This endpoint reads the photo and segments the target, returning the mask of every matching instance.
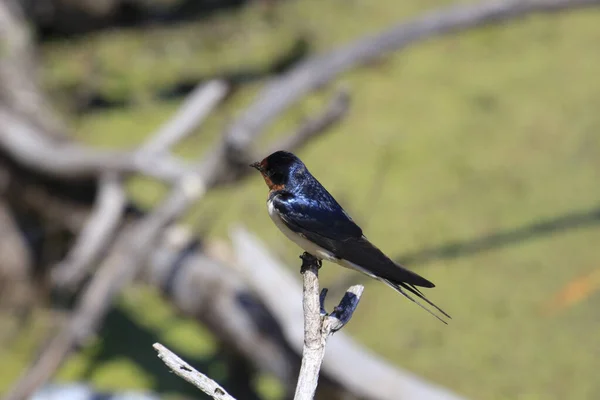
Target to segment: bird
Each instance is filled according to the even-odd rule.
[[[423,301],[451,320],[451,316],[425,297],[418,287],[427,288],[436,287],[433,283],[392,260],[368,240],[361,229],[335,199],[309,171],[306,166],[297,156],[290,152],[280,150],[274,152],[259,162],[255,162],[249,165],[260,172],[269,190],[267,201],[268,214],[279,230],[289,239],[321,262],[323,260],[335,263],[341,266],[358,271],[387,285],[447,325],[445,320],[412,296]]]

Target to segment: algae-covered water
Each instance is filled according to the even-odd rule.
[[[313,174],[335,195],[377,245],[438,285],[425,293],[454,317],[446,327],[378,282],[368,281],[361,305],[345,332],[389,361],[473,399],[600,399],[600,293],[586,277],[600,269],[600,46],[600,12],[590,9],[571,13],[531,17],[519,21],[429,40],[346,74],[338,80],[352,93],[351,111],[342,123],[298,153]],[[243,69],[260,70],[301,36],[309,43],[308,52],[322,52],[449,2],[439,1],[301,0],[278,4],[269,19],[258,5],[233,13],[223,13],[199,22],[153,29],[104,31],[80,38],[45,43],[42,52],[42,74],[47,88],[80,139],[99,146],[120,147],[138,144],[176,109],[179,100],[157,99],[156,93],[173,83]],[[127,294],[97,340],[66,364],[60,375],[62,379],[90,380],[101,388],[139,387],[171,393],[186,383],[160,383],[161,367],[148,367],[154,357],[153,349],[130,344],[159,340],[190,357],[206,361],[215,356],[215,340],[199,326],[180,319],[149,290],[138,289]],[[189,221],[211,220],[210,237],[226,239],[230,223],[241,222],[262,238],[289,267],[297,269],[299,250],[274,228],[265,208],[266,189],[258,175],[236,187],[217,190],[191,213]],[[259,79],[243,85],[241,91],[192,138],[178,150],[187,157],[200,156],[217,139],[220,131],[252,97],[263,82]],[[83,84],[109,98],[127,102],[127,106],[76,115],[70,113],[69,93]],[[327,93],[319,93],[308,98],[273,126],[258,146],[263,145],[319,108]],[[31,328],[1,357],[22,364],[32,355],[37,334]],[[139,180],[131,184],[132,195],[145,205],[154,203],[163,191],[160,186]],[[363,279],[328,263],[322,271],[324,285]],[[9,363],[0,363],[0,393],[18,374],[19,370]],[[259,385],[275,399],[278,386],[266,377]],[[216,363],[209,372],[217,378],[226,372]],[[557,301],[555,296],[567,287],[571,290]]]

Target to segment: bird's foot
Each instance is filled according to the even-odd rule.
[[[322,260],[319,259],[311,254],[307,252],[304,252],[300,257],[302,260],[301,273],[304,273],[307,269],[311,267],[316,266],[317,270],[321,268],[322,266]]]

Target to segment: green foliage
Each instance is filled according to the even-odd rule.
[[[363,226],[368,237],[390,255],[412,260],[409,265],[439,285],[425,293],[455,318],[446,327],[377,282],[368,281],[362,304],[345,331],[390,361],[474,399],[582,399],[600,396],[596,370],[600,367],[600,321],[597,317],[598,293],[561,313],[546,315],[541,312],[548,300],[570,280],[600,267],[598,263],[600,188],[600,115],[596,110],[600,101],[598,12],[590,10],[567,14],[532,17],[512,23],[428,40],[341,78],[350,87],[354,102],[347,120],[299,153],[309,168]],[[286,2],[277,8],[274,22],[266,22],[256,7],[235,15],[222,15],[202,23],[145,32],[126,31],[100,34],[70,43],[51,44],[44,49],[44,75],[51,91],[58,93],[91,77],[82,59],[94,59],[98,89],[111,95],[145,98],[149,92],[186,76],[207,76],[230,67],[263,65],[300,32],[308,32],[316,50],[323,51],[447,2],[441,1],[307,1]],[[265,240],[296,271],[299,250],[276,231],[265,211],[265,185],[256,177],[237,187],[215,191],[189,215],[190,221],[207,218],[214,225],[210,235],[225,236],[231,223],[241,221]],[[177,104],[144,101],[131,108],[85,116],[74,123],[79,137],[98,146],[124,147],[138,143],[176,109]],[[124,301],[121,313],[186,354],[203,358],[215,349],[209,334],[181,320],[167,331],[165,321],[176,321],[170,311],[157,311],[155,295],[146,294]],[[83,369],[94,369],[88,377],[101,385],[156,387],[155,377],[123,356],[108,360],[108,364],[91,365],[107,338],[103,338],[67,364],[62,376],[80,380]],[[212,117],[198,135],[179,149],[187,157],[196,157],[208,149],[235,111],[251,100],[257,86],[252,86],[239,93],[224,111]],[[273,127],[263,142],[290,128],[325,100],[322,92],[300,104]],[[165,188],[141,180],[130,185],[133,195],[146,205],[158,201]],[[353,282],[363,278],[328,264],[322,271],[326,286],[348,278]],[[441,256],[436,250],[449,243],[457,244]],[[15,374],[0,373],[3,388]],[[153,357],[150,345],[134,351]],[[18,343],[29,343],[26,335]]]

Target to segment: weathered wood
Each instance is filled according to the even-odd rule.
[[[328,355],[323,361],[321,368],[321,376],[331,379],[358,398],[385,400],[419,399],[428,400],[458,400],[465,399],[447,389],[428,381],[398,367],[393,366],[372,352],[355,342],[343,332],[338,332],[328,344],[327,349]],[[298,353],[302,352],[303,334],[303,309],[301,305],[302,291],[301,287],[289,269],[281,265],[258,239],[240,226],[230,233],[238,266],[245,275],[247,281],[280,323],[285,337]]]
[[[312,400],[315,396],[322,362],[324,358],[327,341],[330,335],[339,330],[349,321],[359,303],[364,287],[360,285],[352,286],[346,293],[333,313],[327,315],[324,304],[327,292],[325,288],[319,295],[318,271],[322,262],[305,252],[301,257],[303,261],[301,268],[303,276],[304,341],[302,356],[302,362],[296,389],[294,400]]]
[[[63,261],[53,269],[52,274],[55,285],[62,289],[74,290],[96,264],[102,253],[108,248],[120,226],[127,202],[127,198],[119,178],[113,174],[106,174],[101,181],[97,201],[85,226],[77,237],[73,246]]]
[[[205,375],[201,373],[187,363],[160,343],[156,343],[152,346],[158,352],[158,356],[174,373],[195,386],[203,392],[216,400],[235,400],[235,398],[230,395],[217,383]]]
[[[301,272],[303,276],[303,293],[302,300],[304,315],[304,343],[302,355],[302,362],[294,399],[297,400],[312,400],[316,391],[320,369],[324,354],[325,342],[321,332],[323,322],[320,312],[321,310],[319,292],[318,270],[322,263],[309,253],[305,253],[301,256],[302,260]]]

